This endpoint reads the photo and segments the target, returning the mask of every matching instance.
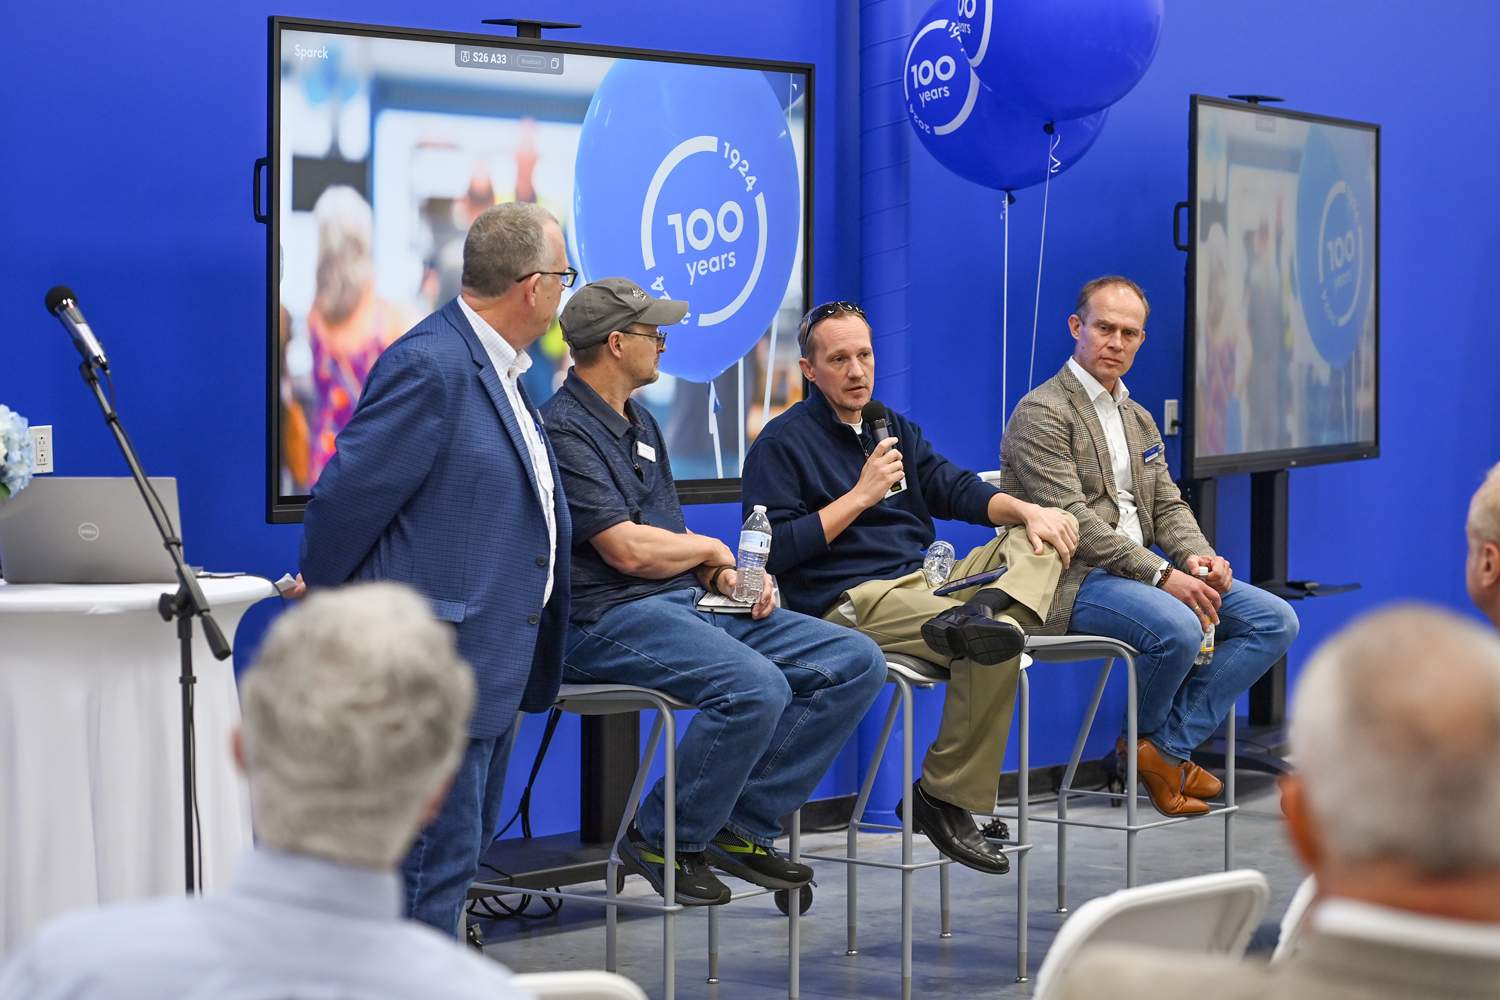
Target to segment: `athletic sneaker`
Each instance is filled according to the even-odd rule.
[[[684,905],[715,905],[729,902],[731,891],[711,872],[702,852],[678,852],[675,859],[674,893],[677,903]],[[665,858],[662,849],[647,842],[633,821],[618,846],[618,851],[624,870],[644,876],[657,893],[664,897]]]
[[[779,890],[797,889],[811,881],[815,872],[809,866],[794,862],[777,852],[774,847],[766,847],[751,842],[725,828],[710,843],[705,853],[708,861],[718,869],[762,887]]]

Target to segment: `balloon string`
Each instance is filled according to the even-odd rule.
[[[1049,137],[1047,156],[1047,167],[1044,179],[1044,197],[1041,216],[1041,227],[1035,295],[1030,362],[1028,376],[1028,392],[1034,385],[1034,375],[1039,315],[1039,308],[1043,269],[1047,218],[1051,175],[1061,169],[1061,161],[1054,155],[1060,142],[1060,136],[1054,131]]]
[[[1008,414],[1007,401],[1008,367],[1008,309],[1009,207],[1012,197],[1008,190],[1003,192],[1002,211],[1003,233],[1002,282],[1002,358],[1001,417],[1002,431]]]
[[[715,384],[711,379],[708,384],[708,431],[714,446],[714,452],[716,472],[716,478],[724,479],[723,452],[719,424],[718,413],[720,406]]]

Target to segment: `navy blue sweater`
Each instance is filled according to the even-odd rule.
[[[890,434],[897,437],[909,489],[868,508],[830,544],[826,540],[818,512],[855,486],[874,441],[856,436],[851,426],[840,422],[818,389],[810,387],[808,397],[767,424],[747,454],[742,479],[742,500],[746,517],[755,504],[765,504],[774,530],[768,568],[777,577],[786,607],[821,617],[847,589],[867,580],[896,578],[920,567],[923,551],[935,538],[934,517],[988,525],[988,501],[999,490],[934,452],[917,425],[892,410]]]

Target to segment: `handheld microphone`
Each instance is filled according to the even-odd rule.
[[[54,286],[46,295],[45,302],[48,311],[59,319],[67,330],[76,347],[86,362],[108,371],[108,362],[103,349],[80,310],[74,292],[66,286]]]
[[[862,409],[861,418],[869,427],[872,438],[877,444],[890,436],[888,411],[885,405],[877,400],[871,399]],[[906,480],[904,476],[891,486],[886,496],[888,497],[901,492],[907,488]]]

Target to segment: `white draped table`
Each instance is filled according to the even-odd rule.
[[[0,961],[54,915],[104,903],[184,892],[179,648],[175,623],[163,622],[156,610],[158,595],[177,589],[171,584],[97,585],[0,585]],[[241,717],[231,661],[214,661],[195,622],[194,654],[197,781],[205,889],[225,887],[240,855],[251,843],[248,791],[232,760],[229,736]],[[254,577],[200,580],[204,594],[222,631],[231,642],[245,609],[275,592],[268,580]]]

